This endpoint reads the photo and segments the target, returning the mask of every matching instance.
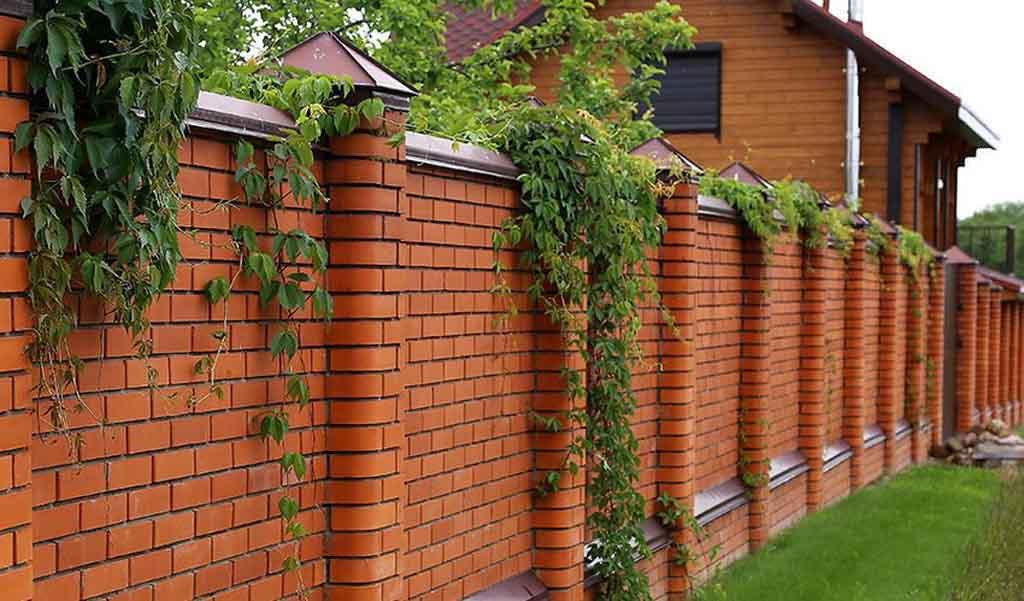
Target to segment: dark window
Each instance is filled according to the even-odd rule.
[[[716,43],[698,44],[695,49],[684,51],[673,51],[666,53],[667,63],[664,68],[665,74],[660,77],[661,93],[653,97],[655,115],[654,122],[659,128],[669,133],[688,132],[704,132],[719,133],[721,110],[721,45]]]

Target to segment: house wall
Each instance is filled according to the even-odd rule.
[[[678,0],[684,18],[699,30],[694,42],[718,42],[722,44],[722,109],[720,134],[668,132],[667,138],[694,160],[708,168],[720,169],[735,161],[742,161],[772,181],[790,176],[805,180],[830,197],[839,198],[845,193],[846,87],[845,81],[846,51],[837,42],[803,25],[787,31],[778,3],[767,0]],[[888,218],[889,103],[898,101],[905,105],[905,129],[902,150],[902,212],[897,218],[903,225],[922,232],[929,242],[943,250],[955,244],[956,199],[955,170],[966,159],[962,149],[942,138],[942,117],[911,93],[887,90],[888,74],[873,65],[861,64],[862,198],[865,210]],[[559,62],[555,58],[535,60],[532,78],[539,97],[549,102],[557,97]],[[936,162],[940,157],[952,163],[953,181],[947,182],[947,208],[943,215],[935,215]],[[610,0],[596,11],[603,18],[651,8],[655,0]],[[921,145],[919,208],[915,210],[916,148]],[[935,227],[938,218],[946,220],[943,226]]]

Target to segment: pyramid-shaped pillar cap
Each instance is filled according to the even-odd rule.
[[[704,169],[697,163],[689,158],[664,138],[653,138],[632,150],[631,154],[635,156],[643,156],[652,160],[658,169],[663,170],[681,169],[691,176],[698,177],[704,173]]]
[[[313,36],[289,50],[282,55],[283,65],[302,69],[311,73],[327,75],[350,79],[357,90],[382,98],[390,107],[402,109],[408,108],[409,99],[419,94],[414,88],[404,82],[392,72],[351,43],[333,32],[325,32]]]

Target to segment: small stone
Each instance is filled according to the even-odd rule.
[[[979,444],[984,443],[997,443],[1001,439],[996,434],[988,431],[982,433],[979,437]]]
[[[1019,461],[1024,460],[1024,446],[1006,446],[989,443],[985,443],[978,446],[976,456],[980,459],[995,459]]]
[[[978,434],[972,431],[964,435],[962,439],[962,443],[964,447],[972,447],[976,445],[978,441]]]
[[[1012,431],[1006,422],[998,419],[992,419],[989,423],[987,428],[989,432],[1000,438],[1004,438],[1011,435]]]
[[[946,440],[946,448],[953,453],[958,453],[964,449],[964,444],[960,437],[954,436]]]

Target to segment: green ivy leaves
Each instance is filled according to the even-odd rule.
[[[659,302],[646,257],[660,242],[664,224],[658,209],[658,182],[652,162],[630,156],[620,145],[616,129],[580,111],[557,105],[525,108],[509,113],[510,124],[503,147],[521,170],[523,214],[506,222],[494,240],[494,250],[521,249],[522,266],[532,275],[526,286],[529,295],[561,330],[566,346],[586,363],[584,370],[564,369],[562,373],[568,398],[586,409],[533,416],[542,429],[557,432],[567,425],[586,434],[572,438],[562,469],[546,473],[537,488],[540,494],[557,491],[568,476],[587,466],[589,509],[587,520],[595,542],[589,548],[587,560],[602,579],[602,600],[635,601],[651,598],[647,577],[636,567],[635,556],[648,553],[639,525],[645,517],[645,502],[635,486],[639,477],[638,444],[629,424],[637,403],[632,386],[632,371],[642,355],[637,340],[642,305]],[[494,290],[509,291],[509,287],[499,281]],[[498,277],[503,273],[500,261],[495,262]]]
[[[750,230],[770,249],[785,229],[805,236],[804,244],[809,248],[821,248],[830,243],[842,254],[848,255],[853,246],[853,228],[852,215],[848,209],[829,207],[820,194],[805,182],[789,178],[772,183],[770,188],[766,189],[733,179],[723,178],[713,171],[705,174],[700,183],[701,193],[724,201],[737,210]]]
[[[205,289],[205,293],[210,304],[215,305],[227,299],[230,293],[230,286],[226,279],[222,277],[218,277],[211,280],[207,285]]]
[[[67,340],[78,323],[68,298],[81,288],[112,306],[114,320],[137,337],[148,330],[148,309],[174,278],[180,257],[177,222],[180,200],[177,153],[184,134],[184,125],[199,96],[194,59],[195,43],[190,10],[178,0],[71,2],[40,0],[16,42],[29,58],[27,78],[32,93],[45,104],[32,112],[32,121],[17,126],[15,148],[31,150],[34,160],[33,195],[22,202],[23,215],[33,223],[34,249],[30,256],[30,304],[36,319],[35,340],[29,351],[44,373],[42,394],[50,396],[57,415],[65,411],[63,400],[76,385],[74,373],[82,364],[74,356]],[[137,340],[136,349],[146,355],[150,346]]]

